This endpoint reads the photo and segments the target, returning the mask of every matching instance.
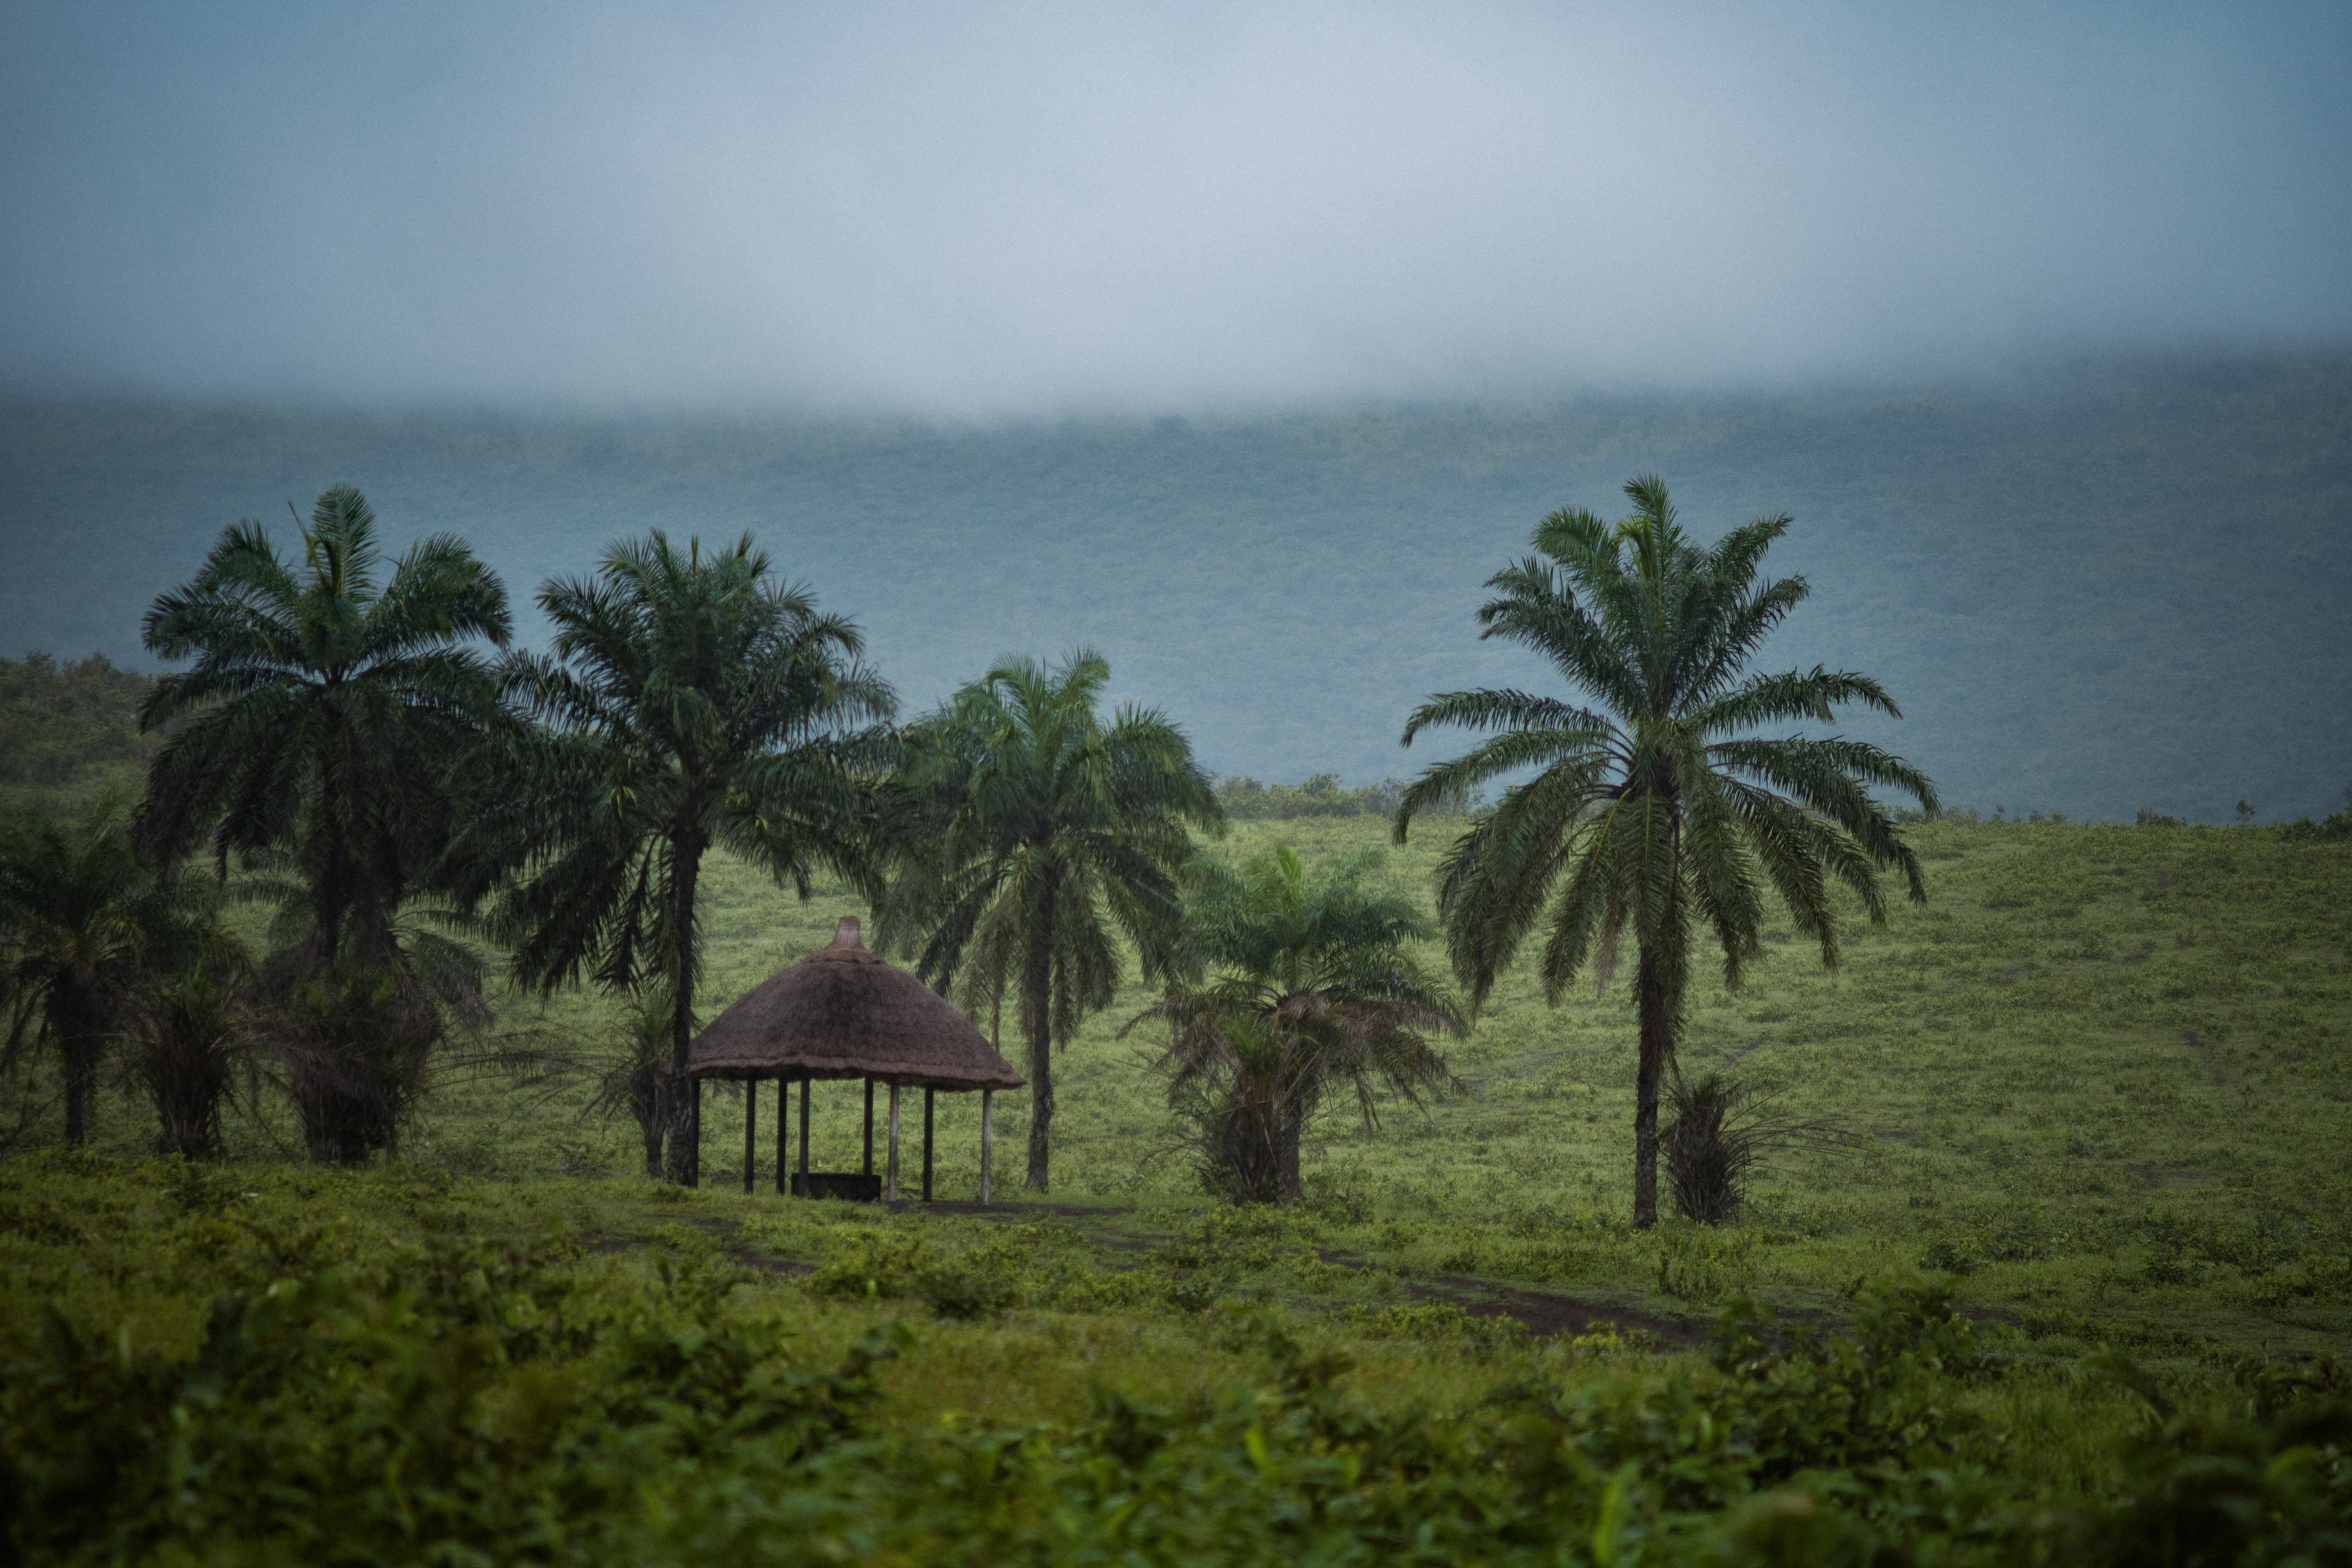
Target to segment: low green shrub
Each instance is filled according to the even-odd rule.
[[[619,1563],[1051,1564],[1388,1563],[2333,1563],[2352,1549],[2352,1412],[2336,1363],[2210,1364],[2159,1373],[2107,1352],[2059,1370],[2073,1388],[2101,1379],[2137,1400],[2110,1469],[2054,1484],[1993,1418],[2015,1378],[2051,1376],[2047,1358],[1997,1355],[1940,1284],[1912,1278],[1857,1288],[1846,1323],[1790,1322],[1742,1300],[1721,1313],[1704,1356],[1558,1354],[1507,1323],[1431,1304],[1309,1315],[1265,1307],[1220,1311],[1196,1330],[1241,1375],[1166,1406],[1123,1391],[1108,1363],[1089,1415],[1064,1422],[886,1421],[883,1366],[910,1336],[853,1308],[845,1353],[803,1354],[787,1329],[823,1309],[736,1266],[740,1237],[709,1225],[666,1225],[630,1253],[593,1250],[558,1226],[528,1246],[487,1247],[465,1183],[386,1173],[238,1185],[213,1173],[155,1164],[101,1181],[17,1167],[0,1325],[0,1562]],[[811,1226],[826,1291],[866,1301],[891,1292],[950,1316],[966,1289],[992,1302],[1083,1300],[1079,1255],[1055,1226],[965,1226],[911,1217]],[[1358,1393],[1339,1344],[1346,1338],[1456,1346],[1495,1364],[1496,1384],[1424,1404]],[[1204,1225],[1190,1268],[1294,1267],[1312,1253],[1286,1221]],[[163,1289],[205,1303],[184,1339],[152,1325]],[[1164,1294],[1184,1270],[1150,1266],[1096,1277]],[[92,1279],[138,1282],[138,1310],[66,1305],[130,1299],[87,1292]],[[362,1203],[419,1221],[414,1243],[371,1226]]]
[[[836,1237],[834,1251],[811,1277],[808,1289],[818,1295],[841,1299],[920,1300],[940,1317],[971,1320],[996,1315],[1021,1300],[1020,1259],[1003,1248],[976,1248],[959,1253],[943,1250],[920,1232],[862,1227]]]
[[[902,1342],[898,1330],[877,1329],[834,1372],[810,1373],[787,1355],[779,1322],[724,1315],[720,1302],[741,1277],[726,1268],[677,1267],[664,1256],[652,1294],[586,1297],[564,1254],[433,1248],[373,1269],[341,1268],[215,1297],[194,1359],[178,1359],[134,1342],[128,1326],[92,1331],[52,1309],[0,1374],[0,1503],[15,1560],[130,1562],[173,1550],[208,1558],[390,1563],[544,1560],[635,1531],[641,1485],[665,1468],[720,1460],[742,1444],[798,1459],[854,1436],[875,1393],[871,1370]]]
[[[1348,1309],[1339,1319],[1355,1336],[1369,1340],[1397,1340],[1462,1347],[1483,1352],[1527,1349],[1535,1338],[1526,1326],[1505,1315],[1476,1315],[1451,1303],[1426,1302]]]

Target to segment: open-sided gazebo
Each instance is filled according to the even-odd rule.
[[[742,1079],[747,1091],[743,1190],[755,1187],[758,1082],[770,1079],[800,1085],[798,1170],[788,1182],[786,1105],[780,1092],[777,1114],[776,1181],[778,1192],[895,1199],[899,1195],[900,1089],[919,1087],[924,1092],[921,1197],[931,1200],[933,1094],[975,1090],[982,1094],[981,1201],[991,1200],[993,1090],[1024,1087],[1024,1080],[963,1015],[912,975],[864,947],[857,916],[845,916],[829,945],[772,975],[732,1005],[698,1035],[690,1047],[689,1078]],[[861,1173],[809,1172],[810,1084],[816,1080],[865,1080],[864,1168]],[[875,1084],[888,1090],[887,1183],[874,1177]]]

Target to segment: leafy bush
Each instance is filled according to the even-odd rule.
[[[479,1235],[478,1189],[435,1173],[247,1174],[180,1162],[116,1173],[81,1155],[12,1163],[0,1199],[12,1258],[52,1295],[96,1275],[211,1296],[184,1340],[156,1335],[140,1316],[0,1293],[0,1562],[1252,1563],[2336,1563],[2352,1542],[2352,1415],[2337,1365],[2232,1367],[2233,1404],[2189,1408],[2160,1377],[2111,1354],[2086,1364],[2126,1394],[2137,1426],[2093,1489],[2051,1485],[1986,1418],[2018,1368],[1989,1352],[1944,1289],[1914,1279],[1858,1288],[1848,1326],[1793,1326],[1743,1300],[1721,1313],[1704,1360],[1626,1353],[1623,1343],[1537,1348],[1517,1325],[1433,1305],[1342,1313],[1312,1329],[1278,1309],[1226,1311],[1199,1339],[1238,1361],[1241,1379],[1164,1407],[1104,1381],[1087,1416],[1010,1426],[966,1417],[912,1422],[921,1392],[894,1387],[887,1421],[878,1369],[911,1340],[886,1324],[835,1358],[798,1355],[785,1326],[811,1320],[807,1300],[751,1295],[707,1226],[665,1226],[644,1259],[590,1252],[562,1230],[527,1247],[390,1242],[344,1209],[362,1198],[435,1237]],[[1025,1297],[1080,1296],[1075,1250],[1052,1226],[957,1228],[928,1218],[835,1223],[830,1215],[777,1221],[765,1237],[821,1237],[843,1294],[917,1298],[945,1271],[992,1271]],[[1334,1331],[1360,1339],[1455,1347],[1496,1363],[1499,1384],[1434,1406],[1358,1395]],[[1304,1267],[1313,1229],[1293,1213],[1220,1213],[1186,1244],[1200,1269]]]
[[[1965,1277],[1985,1263],[2013,1263],[2046,1260],[2083,1249],[2087,1238],[2074,1232],[2054,1229],[2038,1203],[2016,1209],[1995,1212],[1953,1231],[1937,1225],[1927,1231],[1917,1266]]]
[[[1762,1281],[1762,1269],[1757,1256],[1758,1237],[1754,1232],[1721,1233],[1707,1229],[1677,1227],[1656,1232],[1657,1258],[1655,1283],[1662,1295],[1701,1305],[1754,1290]]]
[[[833,1255],[812,1275],[808,1289],[819,1295],[840,1299],[919,1300],[944,1318],[976,1319],[998,1314],[1019,1300],[1018,1260],[1002,1248],[977,1248],[960,1253],[944,1252],[924,1235],[911,1231],[861,1227],[836,1240]]]
[[[1739,1394],[1747,1439],[1767,1479],[1784,1479],[1806,1469],[1884,1464],[1900,1455],[1906,1463],[1953,1458],[1978,1423],[1948,1406],[1948,1383],[1970,1381],[1990,1366],[1969,1320],[1955,1310],[1950,1292],[1933,1282],[1893,1280],[1865,1286],[1851,1334],[1832,1336],[1784,1327],[1771,1311],[1743,1299],[1726,1309],[1709,1336],[1709,1360]]]
[[[1304,1207],[1316,1217],[1328,1223],[1354,1225],[1366,1222],[1373,1210],[1370,1187],[1360,1173],[1348,1166],[1309,1173],[1304,1179]]]
[[[2326,1563],[2352,1561],[2352,1410],[2341,1368],[2332,1362],[2306,1370],[2265,1369],[2239,1411],[2179,1411],[2158,1379],[2124,1355],[2108,1353],[2095,1364],[2144,1403],[2152,1420],[2125,1448],[2121,1489],[2107,1507],[2052,1521],[2049,1533],[2061,1539],[2073,1560],[2094,1565],[2156,1563],[2255,1565]]]
[[[1370,1340],[1398,1340],[1460,1346],[1481,1352],[1525,1349],[1533,1342],[1532,1332],[1512,1317],[1497,1315],[1475,1315],[1451,1303],[1427,1302],[1418,1304],[1352,1309],[1342,1319],[1355,1335]]]
[[[832,1373],[803,1371],[784,1352],[780,1323],[725,1316],[720,1304],[740,1275],[662,1264],[652,1297],[583,1300],[559,1245],[552,1252],[433,1249],[380,1268],[337,1268],[215,1298],[194,1358],[177,1360],[134,1342],[127,1325],[110,1334],[81,1330],[52,1308],[0,1382],[0,1492],[18,1559],[143,1560],[169,1547],[218,1560],[325,1557],[346,1563],[545,1559],[560,1546],[584,1556],[634,1521],[642,1488],[666,1469],[719,1461],[745,1443],[783,1458],[804,1458],[861,1432],[875,1366],[902,1342],[893,1330],[877,1330]]]
[[[1917,1261],[1919,1268],[1966,1277],[1974,1271],[1979,1261],[1978,1255],[1966,1238],[1939,1228],[1929,1231]]]

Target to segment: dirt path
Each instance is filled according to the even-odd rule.
[[[1538,1291],[1465,1276],[1438,1275],[1425,1282],[1407,1281],[1402,1288],[1414,1301],[1437,1301],[1457,1306],[1471,1317],[1513,1319],[1538,1336],[1579,1337],[1613,1328],[1621,1333],[1639,1332],[1664,1345],[1690,1349],[1705,1341],[1706,1322],[1670,1318],[1592,1302],[1570,1296]]]
[[[1454,1273],[1402,1279],[1402,1292],[1413,1302],[1454,1305],[1474,1318],[1511,1318],[1539,1337],[1579,1337],[1609,1330],[1643,1335],[1661,1345],[1686,1349],[1702,1343],[1708,1325],[1704,1320],[1671,1317]],[[1008,1223],[1048,1217],[1074,1221],[1117,1218],[1133,1212],[1129,1208],[1033,1202],[939,1201],[927,1205],[903,1199],[887,1207],[894,1214],[921,1207],[934,1214]],[[720,1238],[731,1258],[743,1265],[778,1277],[812,1273],[814,1266],[803,1260],[757,1256],[732,1244],[739,1223],[698,1216],[687,1222]],[[1183,1239],[1167,1232],[1103,1234],[1089,1227],[1083,1232],[1086,1242],[1108,1253],[1148,1257]],[[1349,1252],[1318,1250],[1317,1256],[1325,1263],[1351,1269],[1367,1268],[1365,1258]],[[615,1240],[593,1243],[597,1250],[625,1250],[633,1244]]]

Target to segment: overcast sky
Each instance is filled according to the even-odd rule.
[[[4,5],[0,28],[0,384],[216,396],[689,408],[703,405],[984,417],[1945,373],[2114,344],[2352,341],[2352,7],[2265,5]]]

